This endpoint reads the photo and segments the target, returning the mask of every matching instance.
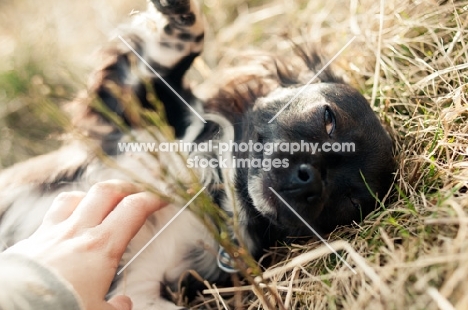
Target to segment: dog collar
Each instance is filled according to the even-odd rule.
[[[230,256],[222,246],[220,246],[219,249],[217,259],[217,263],[219,268],[225,272],[233,274],[233,273],[237,273],[239,271],[238,269],[234,267],[235,263],[231,256]]]

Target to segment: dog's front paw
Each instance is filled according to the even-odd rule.
[[[153,3],[158,10],[164,14],[170,15],[177,14],[177,15],[190,13],[190,0],[152,0]]]
[[[194,2],[189,0],[151,0],[157,10],[166,15],[167,15],[172,25],[179,28],[192,27],[195,23],[197,18],[194,10],[196,6]]]

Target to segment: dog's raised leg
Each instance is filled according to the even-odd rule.
[[[186,133],[188,125],[197,126],[197,130],[191,129],[191,131],[201,130],[202,122],[187,106],[187,102],[201,115],[202,107],[189,90],[183,86],[183,77],[185,73],[202,50],[204,38],[204,27],[200,9],[196,0],[153,0],[148,3],[148,10],[135,15],[131,23],[120,27],[118,34],[103,52],[103,61],[90,82],[90,90],[94,93],[113,111],[122,116],[129,125],[133,125],[131,115],[126,113],[129,109],[116,93],[123,93],[130,92],[138,97],[144,108],[153,109],[152,105],[147,99],[147,88],[145,82],[149,80],[155,90],[158,97],[165,106],[166,114],[169,124],[174,127],[176,137],[180,138]],[[114,91],[117,85],[118,91]]]

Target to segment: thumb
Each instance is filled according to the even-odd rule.
[[[119,295],[111,298],[107,303],[113,307],[113,309],[118,310],[132,310],[132,304],[133,306],[131,299],[127,296],[123,295]]]

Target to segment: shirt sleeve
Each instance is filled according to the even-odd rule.
[[[10,253],[0,253],[0,309],[11,310],[83,310],[82,303],[72,286],[53,271],[42,265],[22,255]]]

